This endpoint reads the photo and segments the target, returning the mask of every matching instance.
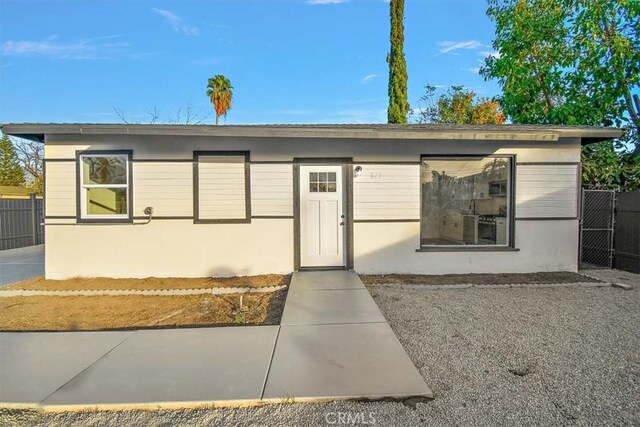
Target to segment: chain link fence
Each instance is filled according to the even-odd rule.
[[[609,190],[583,190],[582,205],[580,253],[580,268],[612,268],[613,264],[614,250],[613,251],[615,220],[615,205],[616,195],[615,191]]]

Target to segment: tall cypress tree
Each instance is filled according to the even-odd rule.
[[[25,174],[20,164],[14,147],[11,141],[7,136],[3,136],[0,140],[0,185],[7,186],[25,186]]]
[[[386,60],[389,64],[389,73],[388,94],[389,98],[388,115],[388,123],[407,123],[407,115],[409,111],[409,104],[407,100],[407,83],[408,79],[405,58],[403,50],[404,38],[404,0],[390,0],[390,18],[391,24],[390,37],[391,48]]]

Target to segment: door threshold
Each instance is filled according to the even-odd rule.
[[[345,271],[350,270],[345,266],[341,266],[337,267],[301,267],[297,270],[299,271]]]

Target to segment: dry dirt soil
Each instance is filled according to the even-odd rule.
[[[48,280],[43,277],[38,277],[2,288],[8,290],[149,290],[172,289],[198,289],[220,287],[263,287],[283,285],[289,285],[291,275],[270,274],[255,276],[243,276],[224,278],[162,278],[124,279],[102,278],[75,278],[64,280]]]
[[[0,331],[59,331],[131,329],[166,327],[253,325],[268,325],[279,324],[286,296],[286,289],[276,292],[247,294],[205,295],[143,296],[138,295],[116,296],[24,296],[0,298]],[[241,295],[244,308],[240,309],[240,299]]]

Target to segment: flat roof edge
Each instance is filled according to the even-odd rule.
[[[560,138],[581,137],[586,144],[621,137],[626,129],[595,127],[586,127],[527,125],[390,125],[222,125],[177,125],[103,124],[53,124],[18,123],[1,125],[0,129],[6,134],[43,142],[45,134],[91,135],[137,135],[194,136],[287,138],[382,139],[436,139],[453,140],[460,139],[483,140],[556,141]]]

